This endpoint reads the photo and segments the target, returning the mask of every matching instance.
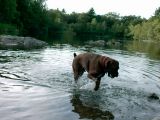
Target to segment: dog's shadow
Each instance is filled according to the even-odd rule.
[[[73,107],[73,110],[72,111],[79,114],[80,118],[78,119],[85,119],[85,118],[94,120],[98,119],[105,120],[113,120],[114,118],[113,114],[111,112],[107,111],[103,111],[95,107],[96,108],[88,106],[84,104],[80,98],[80,94],[76,94],[72,96],[71,103]]]

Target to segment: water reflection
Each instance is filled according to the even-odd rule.
[[[157,42],[157,43],[150,41],[138,41],[134,40],[136,41],[131,42],[128,44],[127,45],[127,50],[139,52],[147,53],[148,56],[152,58],[159,59],[160,59],[160,43]]]
[[[28,81],[31,81],[29,79],[18,75],[14,73],[11,73],[7,71],[0,70],[0,77],[14,80]]]
[[[107,44],[105,46],[101,45],[99,46],[98,44],[88,44],[91,40],[94,43],[94,41],[98,41],[98,39],[91,37],[92,38],[88,37],[85,36],[81,38],[68,37],[64,36],[66,37],[63,37],[63,39],[57,40],[54,41],[54,44],[60,43],[65,44],[63,43],[68,44],[70,44],[76,47],[82,47],[82,46],[89,49],[95,47],[93,48],[104,49],[118,49],[130,51],[141,52],[145,53],[151,58],[160,59],[160,42],[146,41],[148,40],[139,41],[133,40],[135,41],[129,41],[125,40],[123,41],[117,42],[117,40],[105,41]],[[67,33],[66,35],[68,35]]]
[[[10,118],[16,119],[30,119],[53,120],[51,119],[60,120],[94,119],[92,120],[99,119],[105,120],[109,119],[122,120],[151,120],[160,113],[160,104],[158,100],[153,101],[149,101],[148,97],[151,93],[155,93],[159,98],[160,84],[160,60],[150,59],[146,54],[138,52],[128,52],[128,50],[121,50],[98,47],[90,46],[78,46],[74,47],[66,44],[56,44],[43,50],[27,51],[0,51],[0,96],[2,96],[0,99],[0,118],[3,120],[10,120]],[[104,75],[101,85],[100,90],[96,92],[91,92],[88,83],[87,73],[81,78],[78,93],[74,91],[72,67],[73,53],[93,52],[115,58],[120,62],[120,76],[114,80]],[[30,118],[26,118],[26,116],[30,116]]]
[[[103,120],[113,120],[114,118],[113,114],[111,112],[107,111],[103,111],[97,108],[92,107],[85,105],[84,104],[80,98],[80,94],[75,94],[74,96],[73,94],[71,101],[72,105],[74,108],[72,111],[79,114],[80,118],[78,119],[83,119],[85,118],[94,120],[98,119]]]

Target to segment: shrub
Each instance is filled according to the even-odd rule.
[[[0,23],[0,34],[13,35],[18,35],[19,33],[18,29],[13,25],[10,24]]]

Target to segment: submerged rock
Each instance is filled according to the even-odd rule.
[[[160,120],[160,115],[157,116],[152,119],[153,120]]]
[[[148,98],[154,100],[159,100],[160,99],[156,93],[152,93]]]
[[[35,49],[44,47],[49,44],[46,43],[46,42],[30,37],[21,37],[17,36],[5,35],[1,35],[0,38],[0,49]]]

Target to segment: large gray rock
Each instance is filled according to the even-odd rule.
[[[92,41],[87,42],[89,45],[94,46],[105,46],[106,44],[107,43],[103,40],[99,40],[95,41],[90,40]]]
[[[49,44],[46,43],[46,42],[38,40],[34,38],[30,37],[21,37],[17,36],[5,35],[1,35],[0,38],[0,49],[35,49],[44,47]]]

